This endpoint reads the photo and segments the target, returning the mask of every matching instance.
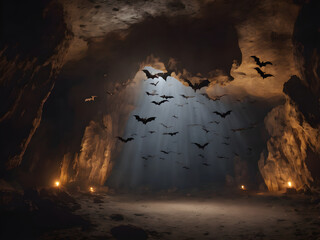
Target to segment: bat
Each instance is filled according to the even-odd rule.
[[[174,126],[168,126],[162,123],[161,124],[162,126],[168,129],[168,128],[172,128]]]
[[[210,166],[210,164],[206,163],[202,163],[202,165],[206,166]]]
[[[173,136],[179,133],[180,132],[170,132],[168,133],[163,133],[163,135],[168,135]]]
[[[145,93],[149,96],[154,96],[159,95],[155,92],[153,92],[149,93],[151,92],[147,92]]]
[[[202,127],[202,131],[203,130],[207,133],[211,132],[204,127]]]
[[[198,154],[199,157],[203,158],[205,157],[201,154]]]
[[[166,81],[169,76],[171,76],[171,75],[173,71],[168,71],[165,73],[158,73],[157,76],[162,78]]]
[[[155,133],[155,131],[149,131],[150,135],[151,134]]]
[[[190,168],[186,166],[183,166],[184,169],[189,170]]]
[[[221,156],[218,155],[217,158],[222,159],[229,159],[227,157]]]
[[[186,99],[190,98],[194,98],[196,96],[187,96],[183,94],[179,95]]]
[[[176,119],[177,119],[179,118],[175,115],[171,116]]]
[[[151,79],[158,78],[158,76],[159,75],[155,74],[154,75],[149,72],[149,71],[145,69],[141,70],[144,72],[148,79]]]
[[[144,156],[143,155],[142,159],[147,160],[148,160],[148,158]]]
[[[146,125],[147,123],[152,121],[156,119],[156,117],[143,118],[139,117],[141,116],[135,115],[134,116],[138,122],[141,122]]]
[[[123,142],[126,143],[130,141],[134,140],[134,138],[130,137],[126,139],[123,138],[119,136],[117,136],[118,139]]]
[[[204,150],[205,148],[209,143],[208,142],[202,145],[198,143],[191,143],[195,145],[200,149]]]
[[[216,111],[212,112],[218,115],[223,118],[224,118],[229,115],[230,115],[232,111],[230,110],[228,111],[224,113],[223,113]]]
[[[158,86],[156,85],[160,82],[158,81],[155,83],[150,83],[151,85]]]
[[[189,80],[185,79],[183,80],[187,83],[188,83],[189,86],[196,92],[196,91],[201,89],[203,87],[207,87],[209,86],[210,82],[208,79],[204,80],[203,80],[199,83],[192,84]]]
[[[251,58],[253,58],[258,66],[261,67],[263,67],[269,64],[272,65],[274,65],[269,61],[265,62],[261,61],[260,60],[259,58],[255,56],[251,56]]]
[[[223,97],[227,95],[228,94],[218,95],[217,96],[210,98],[212,97],[208,97],[210,96],[206,93],[202,93],[201,95],[205,96],[208,100],[217,101],[221,99]]]
[[[168,152],[163,150],[159,151],[165,154],[169,154],[170,152],[171,151]]]
[[[173,96],[169,96],[163,95],[159,97],[162,97],[160,98],[168,99],[175,98]]]
[[[154,103],[156,105],[161,105],[162,103],[169,102],[168,100],[163,100],[159,102],[153,101],[150,103]]]
[[[225,142],[221,143],[225,145],[227,146],[230,145],[229,143]]]
[[[264,72],[258,67],[257,67],[255,68],[254,68],[260,75],[263,79],[270,77],[274,76],[271,74],[267,74]]]
[[[85,101],[86,102],[94,101],[96,97],[97,99],[97,96],[91,96],[90,98],[86,98]]]

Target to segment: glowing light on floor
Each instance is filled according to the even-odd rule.
[[[90,186],[89,191],[93,193],[94,192],[94,188],[92,186],[91,188]]]
[[[241,189],[244,190],[245,190],[245,186],[243,185],[241,185]]]
[[[60,182],[58,181],[55,182],[55,187],[59,187],[60,186]]]
[[[291,188],[292,186],[292,182],[290,180],[288,183],[288,187]]]

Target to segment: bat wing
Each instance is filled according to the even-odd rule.
[[[161,104],[165,102],[168,102],[168,100],[163,100],[158,103]]]
[[[123,137],[118,136],[117,137],[120,141],[125,142],[125,139],[121,138]]]
[[[220,112],[214,111],[214,113],[222,117],[222,114]]]
[[[142,123],[143,120],[140,116],[136,115],[133,116],[135,117],[137,121],[141,121]]]
[[[197,143],[192,143],[194,144],[199,148],[203,147],[201,145]]]
[[[135,139],[131,137],[127,139],[124,141],[127,142],[134,140]]]
[[[272,62],[268,61],[263,63],[264,65],[265,66],[269,64],[269,65],[273,65]]]
[[[156,119],[156,117],[151,117],[146,119],[146,123],[149,122],[150,122]]]
[[[203,145],[203,149],[204,148],[210,143],[206,143]]]
[[[230,110],[225,113],[224,114],[225,116],[230,115],[232,111]]]
[[[260,66],[261,62],[260,64],[260,59],[259,58],[255,56],[250,56],[255,60],[256,64]]]
[[[152,76],[148,70],[144,69],[145,70],[141,70],[146,74],[147,78],[152,78]]]
[[[253,68],[262,76],[264,75],[264,73],[260,68],[256,67],[257,68]]]
[[[188,79],[184,79],[185,82],[189,84],[188,85],[192,88],[194,88],[194,86]]]
[[[264,74],[264,78],[270,77],[274,76],[271,74]]]

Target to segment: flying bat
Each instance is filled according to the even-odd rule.
[[[151,85],[158,86],[156,85],[160,82],[158,81],[155,83],[150,83]]]
[[[250,56],[255,60],[256,64],[260,67],[263,67],[269,64],[271,65],[273,64],[269,61],[265,62],[262,61],[262,63],[259,58],[255,56]]]
[[[151,134],[155,133],[155,131],[149,131],[150,135]]]
[[[195,145],[200,149],[204,150],[205,148],[209,143],[208,142],[202,145],[198,143],[191,143]]]
[[[186,166],[183,166],[184,169],[189,170],[190,168]]]
[[[201,154],[198,154],[199,157],[203,158],[205,157]]]
[[[274,76],[271,74],[267,74],[264,72],[258,67],[257,67],[255,68],[254,68],[260,75],[263,79],[270,77]]]
[[[154,103],[156,105],[161,105],[162,103],[169,102],[168,100],[163,100],[159,102],[153,101],[150,103]]]
[[[140,157],[143,158],[141,159],[148,160],[148,157],[142,156],[144,157]]]
[[[210,166],[210,164],[206,163],[202,163],[202,165],[206,166]]]
[[[144,69],[142,70],[146,75],[148,79],[152,78],[150,79],[158,78],[158,76],[159,75],[155,74],[154,75],[149,72],[148,70]]]
[[[230,110],[228,111],[224,113],[223,113],[216,111],[212,112],[218,115],[223,118],[224,118],[229,115],[230,115],[232,111]]]
[[[153,92],[149,93],[151,92],[147,92],[145,93],[149,96],[154,96],[159,95],[155,92]]]
[[[91,96],[90,98],[86,98],[85,101],[86,102],[94,101],[96,97],[97,99],[97,96]]]
[[[171,116],[176,119],[177,119],[179,118],[175,115]]]
[[[168,154],[171,153],[163,150],[159,151],[165,154]]]
[[[207,133],[211,132],[204,127],[202,127],[202,131],[203,130]]]
[[[169,71],[165,73],[158,73],[157,76],[162,78],[166,81],[169,76],[171,76],[171,75],[173,71]]]
[[[134,116],[138,122],[141,122],[146,125],[147,123],[152,121],[156,119],[156,117],[144,118],[139,117],[141,116],[135,115]]]
[[[123,138],[119,136],[117,136],[118,139],[123,142],[126,143],[130,141],[134,140],[134,138],[130,137],[126,139]]]
[[[180,132],[170,132],[168,133],[163,133],[163,135],[168,135],[173,136],[179,133]]]
[[[187,96],[183,94],[179,95],[186,99],[190,98],[194,98],[196,96]]]
[[[222,159],[229,159],[227,157],[221,156],[218,155],[217,158]]]
[[[210,81],[208,79],[204,80],[203,80],[199,83],[192,84],[189,80],[185,79],[184,78],[185,83],[186,81],[190,87],[196,92],[196,91],[201,89],[203,87],[208,87],[210,83]]]
[[[162,97],[160,98],[168,99],[175,98],[173,96],[169,96],[163,95],[159,97]]]
[[[172,128],[174,126],[168,126],[162,123],[161,124],[162,126],[168,129],[168,128]]]

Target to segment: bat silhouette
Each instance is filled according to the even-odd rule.
[[[144,118],[139,117],[141,116],[135,115],[134,116],[138,122],[141,122],[146,125],[147,123],[152,121],[156,119],[156,117]]]
[[[194,98],[196,96],[187,96],[183,94],[179,95],[186,99],[190,98]]]
[[[158,73],[157,76],[162,78],[166,81],[169,76],[171,76],[171,75],[173,71],[169,71],[165,73]]]
[[[168,100],[163,100],[159,102],[153,101],[150,103],[154,103],[156,105],[161,105],[162,103],[169,102]]]
[[[143,70],[142,70],[146,75],[148,79],[151,79],[158,78],[158,76],[159,75],[155,74],[154,75],[149,72],[149,71],[145,69]]]
[[[159,97],[162,97],[160,98],[168,99],[175,98],[173,96],[169,96],[163,95]]]
[[[227,145],[227,146],[231,144],[228,144],[230,143],[224,142],[221,144]]]
[[[201,154],[198,154],[199,157],[203,158],[205,157]]]
[[[183,166],[184,169],[189,170],[190,168],[186,166]]]
[[[142,156],[144,157],[140,157],[143,158],[141,159],[148,160],[148,157]]]
[[[209,86],[210,82],[208,79],[204,80],[203,80],[199,83],[192,84],[188,79],[184,79],[185,83],[186,81],[190,87],[196,92],[196,91],[202,89],[200,88],[205,87]]]
[[[229,159],[227,157],[221,156],[218,155],[217,158],[222,159]]]
[[[202,163],[202,165],[206,166],[210,166],[210,164],[206,163]]]
[[[134,138],[130,137],[126,139],[123,138],[119,136],[117,136],[118,139],[123,142],[126,143],[130,141],[134,140]]]
[[[168,128],[172,128],[174,126],[168,126],[162,123],[161,124],[162,126],[168,129]]]
[[[165,154],[168,154],[171,153],[163,150],[159,151]]]
[[[179,133],[180,132],[170,132],[168,133],[163,133],[163,135],[168,135],[173,136]]]
[[[211,132],[204,127],[202,127],[202,131],[203,130],[207,133]]]
[[[229,115],[230,115],[232,111],[230,110],[228,111],[224,113],[223,113],[216,111],[212,112],[218,115],[223,118],[224,118]]]
[[[257,67],[255,68],[254,68],[259,74],[263,79],[270,77],[274,76],[271,74],[267,74],[264,72],[258,67]]]
[[[250,56],[255,60],[256,64],[260,67],[263,67],[269,64],[271,65],[273,64],[269,61],[265,62],[261,62],[259,58],[255,56]]]
[[[159,95],[155,92],[153,92],[149,93],[151,92],[147,92],[145,93],[149,96],[154,96]]]
[[[97,99],[97,96],[91,96],[90,98],[86,98],[85,101],[86,102],[94,101],[96,97]]]
[[[208,97],[210,96],[206,93],[202,93],[201,95],[205,96],[208,100],[217,101],[221,99],[223,97],[227,95],[228,94],[218,95],[217,96],[210,98],[212,97]]]
[[[198,143],[191,143],[195,145],[200,149],[204,150],[205,148],[209,143],[208,142],[202,145]]]
[[[151,85],[158,86],[156,85],[160,82],[158,81],[155,83],[150,83]]]
[[[155,131],[149,131],[150,135],[151,134],[155,133]]]
[[[177,119],[179,118],[175,115],[171,116],[176,119]]]

